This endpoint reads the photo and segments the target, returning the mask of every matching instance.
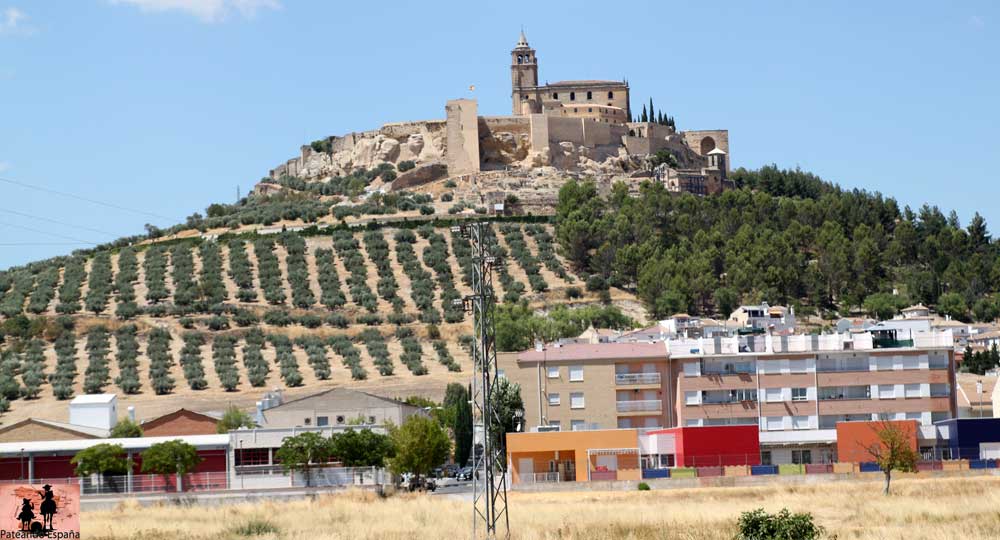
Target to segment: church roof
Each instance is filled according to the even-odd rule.
[[[526,36],[523,30],[523,28],[520,33],[519,40],[516,46],[516,48],[528,48],[529,46]]]
[[[612,85],[625,86],[626,84],[620,81],[602,80],[568,80],[566,81],[560,81],[548,84],[545,86],[552,87],[570,87],[583,86],[606,85]]]

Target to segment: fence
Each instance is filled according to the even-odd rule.
[[[184,474],[178,487],[178,475],[164,475],[142,474],[138,475],[70,477],[32,479],[32,484],[79,484],[82,495],[174,493],[270,488],[372,486],[383,485],[391,481],[390,475],[383,469],[372,467],[355,468],[335,467],[316,467],[309,471],[308,476],[302,472],[286,473],[279,467],[253,467],[247,471],[238,471],[231,476],[226,472],[210,472]],[[27,480],[0,480],[0,484],[24,484]],[[265,478],[273,480],[267,483],[258,481]]]

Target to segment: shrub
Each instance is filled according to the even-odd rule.
[[[373,362],[377,367],[381,375],[386,376],[393,374],[393,367],[385,341],[382,335],[376,329],[366,329],[358,336],[364,343],[369,354],[372,358]]]
[[[54,393],[57,399],[63,400],[73,397],[74,393],[73,387],[75,378],[77,374],[77,354],[75,336],[71,330],[63,333],[56,339],[54,346],[57,358],[54,375],[51,379]]]
[[[592,274],[587,278],[586,283],[586,287],[588,291],[600,291],[607,290],[608,286],[606,281],[604,277],[598,274]]]
[[[415,168],[415,162],[411,160],[405,160],[398,163],[397,167],[400,172],[405,172]]]
[[[427,374],[427,370],[422,361],[422,348],[418,340],[411,336],[402,338],[401,341],[404,351],[401,357],[402,363],[408,367],[412,374],[418,376]]]
[[[428,339],[437,340],[441,338],[440,330],[438,326],[433,324],[428,324],[425,328],[427,335]]]
[[[157,328],[150,332],[147,345],[147,355],[150,360],[150,378],[154,391],[158,395],[168,394],[173,390],[175,382],[170,373],[173,362],[170,351],[171,334],[167,331]]]
[[[233,391],[239,386],[239,376],[235,361],[235,337],[220,335],[214,338],[213,343],[213,360],[215,371],[223,387],[227,391]]]
[[[450,192],[446,192],[441,195],[440,200],[443,202],[449,202],[453,201],[454,195]]]
[[[221,315],[217,315],[209,318],[207,322],[207,325],[210,330],[217,331],[225,330],[229,328],[229,319],[226,317]]]
[[[32,339],[27,345],[22,365],[21,374],[23,387],[22,392],[23,396],[27,399],[33,399],[37,398],[40,391],[40,386],[45,380],[44,367],[45,369],[44,343],[38,339]]]
[[[649,485],[648,484],[644,482],[640,482],[637,487],[639,491],[648,491],[651,489]]]
[[[456,181],[448,179],[444,184],[444,187],[449,188],[453,188],[457,187]]]
[[[274,240],[270,238],[259,238],[254,243],[254,252],[258,260],[258,276],[266,301],[271,304],[284,304],[286,297],[282,282],[278,259],[274,252]]]
[[[326,345],[321,338],[310,336],[304,336],[296,339],[296,344],[304,349],[308,358],[308,362],[317,378],[321,380],[328,380],[331,375],[330,363],[326,351]]]
[[[27,309],[32,313],[39,314],[47,310],[49,304],[55,296],[55,288],[59,278],[59,268],[55,266],[51,266],[41,271],[37,276],[35,287],[29,296]]]
[[[367,284],[367,264],[360,252],[358,242],[349,231],[336,230],[333,234],[335,248],[338,254],[342,258],[345,268],[349,269],[351,274],[347,279],[347,283],[352,300],[358,305],[373,313],[377,310],[377,299]]]
[[[432,215],[436,212],[435,211],[433,207],[429,205],[420,205],[419,210],[420,214],[425,216]]]
[[[288,282],[291,288],[293,303],[297,308],[308,308],[315,304],[315,298],[309,284],[309,272],[306,257],[306,242],[300,235],[287,233],[282,235],[282,241],[287,251],[286,261],[288,276]]]
[[[346,302],[346,298],[342,290],[340,280],[333,257],[333,253],[330,249],[316,249],[315,255],[318,274],[318,280],[321,291],[321,295],[320,302],[329,309],[336,309],[342,307]]]
[[[239,327],[248,327],[259,323],[260,321],[259,317],[252,311],[245,309],[237,309],[234,314],[233,320]]]
[[[582,291],[577,287],[568,287],[565,292],[566,299],[577,299],[582,297]]]
[[[180,362],[185,378],[189,386],[193,390],[200,390],[207,387],[202,357],[202,348],[205,343],[205,339],[203,335],[197,332],[188,332],[182,335],[184,345],[181,351]]]
[[[270,365],[264,358],[261,351],[265,341],[264,335],[259,330],[253,329],[247,334],[243,348],[242,347],[244,365],[247,371],[248,380],[252,387],[261,387],[266,384],[266,380],[270,371]]]
[[[302,376],[299,370],[297,360],[294,355],[291,341],[287,336],[281,335],[270,335],[269,340],[274,345],[276,352],[276,359],[279,366],[280,377],[285,381],[286,386],[295,387],[302,385]]]
[[[254,537],[270,535],[275,536],[279,533],[279,528],[271,522],[260,518],[253,518],[245,522],[236,525],[231,528],[231,533],[236,536],[249,537]],[[314,142],[314,149],[316,143]]]
[[[59,290],[59,302],[56,307],[57,313],[64,314],[77,313],[80,309],[80,289],[85,276],[84,259],[80,257],[75,257],[66,262],[63,272],[63,282]],[[26,291],[22,292],[23,280],[15,278],[14,286],[10,300],[17,299],[17,309],[16,313],[20,313]],[[4,315],[13,316],[6,308]],[[5,297],[5,303],[9,299]],[[30,280],[28,286],[30,291]]]
[[[147,304],[156,304],[170,296],[165,286],[166,268],[167,263],[165,248],[160,245],[154,245],[147,250],[143,263],[146,284],[147,288],[146,297]]]
[[[269,310],[264,314],[263,321],[266,324],[282,327],[290,325],[293,321],[291,316],[286,310]]]
[[[201,244],[199,253],[202,265],[200,281],[200,288],[205,300],[210,305],[218,304],[227,300],[227,292],[222,277],[222,264],[221,249],[216,241],[208,241]]]
[[[136,336],[137,330],[136,326],[131,324],[120,327],[115,333],[116,346],[117,352],[116,357],[120,374],[115,378],[115,384],[126,394],[134,394],[139,392],[141,384],[140,384],[137,358],[139,347]]]
[[[347,317],[341,313],[330,313],[325,319],[325,323],[330,326],[343,329],[349,327],[349,321]]]
[[[246,250],[244,242],[240,240],[233,240],[228,244],[229,252],[229,274],[238,288],[237,297],[242,302],[255,302],[257,299],[257,293],[254,287],[253,278],[253,268],[249,260]]]
[[[439,362],[443,365],[447,367],[449,371],[456,372],[462,371],[460,367],[450,353],[447,348],[446,342],[440,340],[434,341],[433,345],[437,353]]]
[[[172,268],[172,277],[174,285],[174,304],[178,306],[191,306],[200,298],[200,292],[195,280],[193,256],[189,244],[176,244],[171,248],[170,253]]]
[[[758,509],[742,513],[737,523],[739,540],[813,540],[818,538],[822,535],[824,530],[821,526],[814,524],[812,515],[808,513],[801,513],[791,514],[786,507],[776,514],[769,514],[762,509]]]
[[[346,336],[340,335],[329,338],[328,342],[332,350],[341,356],[343,365],[351,371],[352,380],[363,380],[367,378],[367,372],[360,364],[360,352],[351,342]]]
[[[297,318],[298,323],[307,328],[314,329],[319,327],[323,324],[323,319],[319,316],[311,313],[307,313],[302,315]]]

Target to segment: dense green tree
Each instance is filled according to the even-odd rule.
[[[117,423],[110,433],[110,438],[138,438],[143,436],[143,431],[139,424],[130,419],[124,419]]]
[[[393,457],[395,451],[392,440],[388,435],[376,433],[367,428],[359,430],[349,429],[331,436],[331,448],[332,456],[341,462],[346,467],[383,467],[387,459]]]
[[[230,405],[226,410],[217,424],[217,432],[221,434],[242,428],[252,428],[256,426],[256,423],[251,416],[234,405]]]
[[[122,445],[118,444],[101,443],[89,447],[76,453],[70,462],[75,466],[75,474],[82,477],[97,474],[103,477],[111,475],[125,475],[131,464]]]
[[[306,432],[297,435],[285,438],[275,455],[285,470],[291,472],[299,472],[303,473],[307,487],[311,486],[311,469],[318,465],[327,463],[333,454],[333,445],[331,439],[327,438],[316,432]]]
[[[183,475],[193,472],[202,459],[198,454],[195,446],[180,439],[176,439],[153,444],[141,454],[141,471],[147,473],[165,475],[175,474],[180,476],[183,483]],[[183,484],[177,486],[179,492],[184,490]]]
[[[967,319],[968,309],[965,300],[961,294],[953,292],[949,292],[941,295],[938,300],[937,305],[937,311],[943,315],[950,316],[951,318],[963,321]]]
[[[451,448],[451,444],[445,431],[438,422],[429,417],[421,415],[412,415],[400,426],[389,426],[389,433],[395,448],[395,455],[389,460],[390,468],[395,474],[412,473],[421,476],[427,476],[434,468],[447,461]]]
[[[455,442],[454,453],[455,464],[466,465],[471,453],[473,432],[472,431],[472,420],[471,397],[466,386],[458,383],[450,383],[446,389],[443,405]]]

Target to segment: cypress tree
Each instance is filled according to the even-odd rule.
[[[644,104],[643,109],[641,115],[641,122],[648,122],[648,117],[646,107]]]
[[[654,107],[652,98],[650,96],[649,105],[649,121],[651,122],[655,122],[655,109]]]

